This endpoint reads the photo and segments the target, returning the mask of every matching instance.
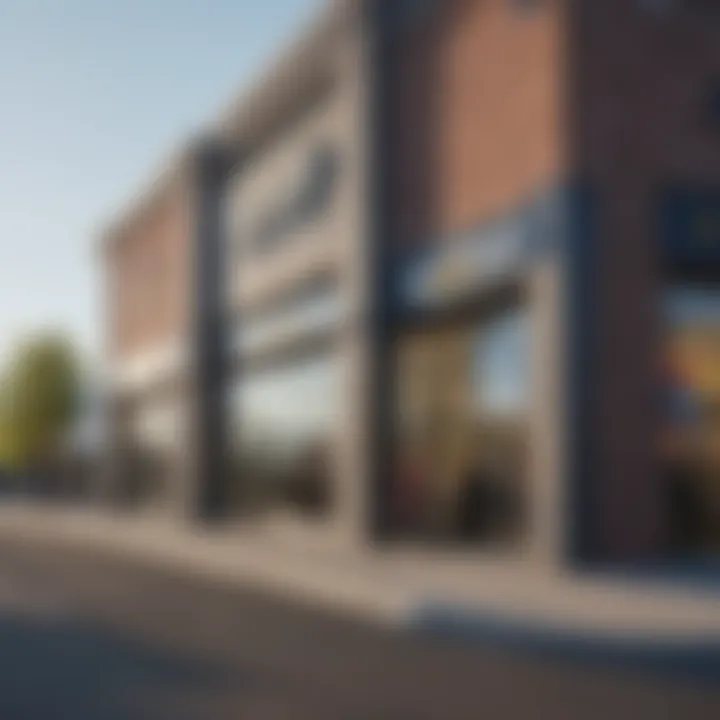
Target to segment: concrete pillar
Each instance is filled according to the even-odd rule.
[[[529,503],[528,552],[534,564],[547,568],[556,568],[562,562],[567,526],[566,468],[564,452],[566,444],[565,436],[567,375],[565,361],[565,347],[563,295],[563,270],[560,258],[553,256],[546,258],[532,270],[528,279],[527,300],[531,338],[531,395],[529,425],[529,490],[527,498]]]

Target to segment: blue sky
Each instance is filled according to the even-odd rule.
[[[235,94],[252,81],[288,38],[310,19],[322,0],[0,0],[0,357],[23,332],[49,326],[66,328],[95,356],[101,345],[99,298],[99,265],[92,251],[97,230],[157,168],[179,141],[226,106]]]

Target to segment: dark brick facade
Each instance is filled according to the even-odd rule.
[[[573,166],[593,193],[597,266],[597,313],[588,320],[596,324],[595,390],[593,408],[594,460],[595,464],[593,502],[597,532],[595,552],[605,558],[651,557],[663,552],[667,537],[667,508],[657,453],[658,407],[657,399],[660,327],[659,303],[663,280],[661,268],[661,198],[668,185],[720,187],[720,131],[707,106],[720,77],[720,16],[714,2],[678,2],[667,12],[652,12],[644,3],[610,0],[597,3],[576,1],[570,7],[568,60],[570,76],[568,137]]]

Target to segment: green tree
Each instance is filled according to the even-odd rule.
[[[80,375],[77,358],[72,345],[66,338],[52,333],[35,337],[19,345],[10,361],[0,384],[0,464],[8,468],[20,469],[41,462],[54,451],[65,435],[74,419],[79,406]]]

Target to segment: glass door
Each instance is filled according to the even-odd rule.
[[[673,550],[681,554],[716,555],[720,553],[720,285],[679,284],[671,286],[665,300],[666,326],[665,383],[667,403],[662,445],[663,460],[670,498],[670,519]]]

